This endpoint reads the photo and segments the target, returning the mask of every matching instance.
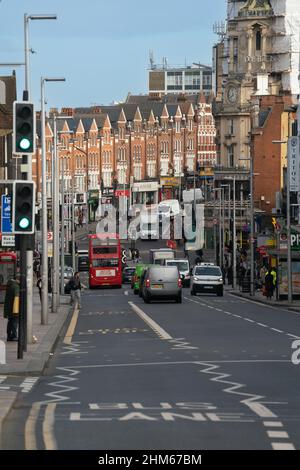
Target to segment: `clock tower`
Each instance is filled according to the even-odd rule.
[[[298,0],[228,0],[227,15],[227,27],[221,37],[222,41],[214,48],[214,57],[216,80],[216,102],[215,106],[218,141],[218,162],[221,168],[235,173],[237,179],[243,179],[244,169],[249,170],[250,158],[249,136],[256,134],[263,135],[267,126],[271,120],[284,115],[285,111],[291,104],[296,103],[299,92],[299,83],[298,78],[300,67],[299,60],[300,40],[300,12]],[[273,193],[280,190],[283,183],[283,159],[276,163],[279,173],[278,179],[273,178]],[[273,131],[278,133],[273,140],[285,140],[281,133],[284,126],[279,124],[273,127]],[[216,179],[227,179],[224,170],[216,171]],[[266,195],[265,200],[270,201],[270,208],[274,202],[274,195]],[[269,154],[274,155],[274,150],[270,145]],[[270,165],[276,164],[270,156]],[[265,185],[269,174],[266,174],[264,183]],[[262,156],[267,162],[267,155]]]

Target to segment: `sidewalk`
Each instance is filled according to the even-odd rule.
[[[245,298],[253,301],[272,306],[279,308],[286,308],[289,310],[293,311],[300,312],[300,300],[296,300],[291,303],[289,303],[286,299],[282,300],[276,300],[275,297],[271,300],[267,300],[267,298],[263,295],[261,291],[256,291],[254,296],[251,296],[250,293],[244,293],[238,290],[233,290],[230,286],[226,286],[226,291],[238,297]]]
[[[2,379],[4,379],[8,376],[13,377],[20,376],[21,380],[26,376],[30,375],[34,375],[38,376],[42,374],[53,348],[70,312],[69,296],[60,296],[60,306],[56,314],[49,312],[48,321],[48,325],[41,325],[41,305],[37,288],[34,288],[34,295],[33,320],[33,334],[37,339],[36,344],[28,344],[27,351],[23,353],[23,359],[17,359],[17,352],[18,342],[6,342],[6,331],[7,321],[3,316],[3,303],[0,307],[0,341],[4,342],[6,349],[6,364],[0,364],[0,449],[1,447],[1,434],[3,423],[14,404],[17,398],[18,393],[10,390],[6,390],[7,387],[1,386]]]

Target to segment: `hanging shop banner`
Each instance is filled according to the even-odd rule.
[[[290,137],[288,147],[289,169],[290,192],[298,192],[300,189],[300,180],[299,182],[300,174],[300,158],[299,141],[299,137]]]

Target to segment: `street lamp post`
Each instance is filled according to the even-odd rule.
[[[48,251],[47,234],[48,230],[47,221],[47,202],[46,169],[46,153],[45,130],[45,82],[58,82],[65,81],[65,78],[53,78],[41,77],[41,136],[42,158],[42,300],[41,323],[45,326],[48,322]]]
[[[29,41],[29,20],[56,20],[57,16],[54,14],[34,14],[32,15],[24,14],[24,54],[25,76],[25,89],[23,95],[23,100],[30,100],[31,91],[30,82],[30,65],[29,56],[30,52]],[[32,329],[33,325],[32,321],[33,307],[33,250],[28,250],[26,254],[27,276],[27,287],[26,285],[27,293],[26,306],[27,328],[27,342],[32,343],[33,334]],[[27,164],[27,172],[23,176],[25,179],[32,180],[32,156],[22,156],[22,163]]]

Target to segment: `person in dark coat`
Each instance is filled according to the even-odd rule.
[[[15,279],[10,279],[7,284],[4,303],[4,318],[8,318],[7,329],[7,341],[18,341],[18,333],[17,335],[18,328],[19,312],[14,312],[14,304],[15,300],[20,294],[19,281]]]
[[[266,273],[265,280],[265,285],[266,297],[271,300],[273,295],[274,290],[273,275],[272,275],[270,270]]]

